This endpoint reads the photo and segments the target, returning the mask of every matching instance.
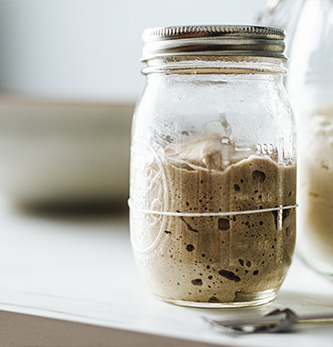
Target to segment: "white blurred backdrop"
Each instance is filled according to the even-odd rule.
[[[53,1],[20,1],[12,0],[10,1],[0,1],[0,88],[4,91],[20,93],[46,98],[115,101],[134,101],[143,86],[144,78],[140,75],[141,34],[145,28],[156,26],[202,24],[247,24],[251,22],[249,16],[262,8],[267,0],[137,0],[77,1],[73,0]]]
[[[128,195],[128,172],[130,137],[130,124],[135,101],[146,82],[140,72],[143,66],[140,62],[142,44],[141,37],[143,30],[147,27],[200,24],[251,24],[251,16],[265,6],[267,0],[103,0],[86,1],[66,0],[9,0],[0,2],[0,194],[15,202],[30,205],[96,204],[119,200],[125,202]]]

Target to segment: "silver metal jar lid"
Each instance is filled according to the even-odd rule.
[[[271,57],[285,59],[285,31],[281,29],[271,27],[257,26],[223,25],[204,25],[202,26],[179,26],[152,28],[145,30],[142,37],[144,44],[142,55],[142,62],[152,58],[172,56],[248,56]]]

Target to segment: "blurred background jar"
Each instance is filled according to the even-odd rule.
[[[298,201],[300,206],[298,216],[298,253],[310,267],[327,276],[333,276],[333,0],[305,0],[299,1],[281,0],[279,1],[269,1],[265,10],[260,14],[259,22],[267,24],[273,24],[287,29],[290,37],[289,52],[289,74],[286,80],[286,86],[294,108],[297,120],[299,161],[298,170]]]

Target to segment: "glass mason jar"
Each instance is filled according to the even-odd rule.
[[[299,154],[299,162],[298,185],[300,210],[298,215],[299,237],[297,251],[309,266],[324,275],[333,278],[333,58],[333,0],[303,0],[303,6],[295,25],[293,44],[290,48],[291,57],[290,66],[291,73],[287,81],[287,87],[291,96],[295,109],[299,134],[298,140]]]
[[[206,307],[233,307],[263,304],[274,299],[291,263],[295,241],[296,166],[295,129],[293,114],[282,83],[284,55],[284,31],[275,28],[244,26],[192,26],[149,29],[144,32],[143,60],[148,64],[142,71],[147,75],[147,85],[136,107],[132,129],[130,200],[130,218],[131,240],[135,257],[140,273],[154,295],[164,301],[187,306]]]

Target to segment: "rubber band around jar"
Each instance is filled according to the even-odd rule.
[[[138,208],[133,206],[130,198],[128,201],[128,205],[130,208],[132,210],[147,214],[153,214],[169,216],[191,217],[214,216],[225,216],[245,214],[253,214],[269,212],[283,210],[298,208],[298,204],[286,206],[280,206],[272,208],[268,208],[255,210],[235,211],[227,212],[217,212],[197,213],[193,212],[189,213],[176,212],[160,211],[150,210]]]

